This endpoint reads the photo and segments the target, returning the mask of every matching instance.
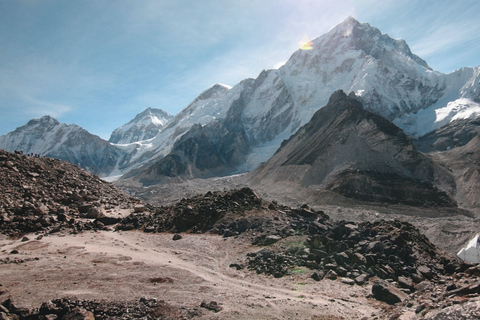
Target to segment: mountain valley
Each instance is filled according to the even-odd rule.
[[[349,18],[312,42],[312,50],[297,50],[282,68],[262,71],[256,79],[246,79],[232,87],[218,83],[206,89],[175,117],[160,109],[149,108],[112,132],[108,142],[74,124],[66,125],[49,116],[33,120],[0,138],[0,319],[459,319],[480,318],[480,265],[462,262],[455,254],[480,230],[480,67],[460,69],[448,75],[433,71],[424,60],[412,53],[405,41],[393,39],[372,26]]]

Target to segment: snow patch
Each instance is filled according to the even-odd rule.
[[[480,234],[476,234],[475,237],[470,240],[467,245],[460,250],[457,254],[457,257],[464,261],[468,263],[480,263],[480,249],[479,238]]]
[[[455,120],[471,118],[475,118],[480,116],[480,105],[470,99],[465,98],[461,98],[454,101],[448,103],[445,107],[435,110],[436,116],[435,123],[441,126]]]

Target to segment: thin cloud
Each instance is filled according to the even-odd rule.
[[[42,101],[33,97],[23,96],[22,99],[30,104],[23,111],[23,113],[29,116],[34,117],[40,117],[45,115],[49,115],[55,118],[58,118],[69,112],[74,109],[72,106],[68,106],[63,104],[57,104],[50,102],[46,101]]]
[[[428,57],[448,50],[455,47],[460,48],[462,44],[475,38],[479,38],[477,30],[470,28],[470,24],[467,22],[460,22],[454,25],[446,25],[429,32],[417,42],[411,45],[418,56]]]

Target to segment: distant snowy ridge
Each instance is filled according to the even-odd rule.
[[[36,154],[56,158],[70,162],[100,176],[104,176],[109,175],[128,152],[118,148],[97,136],[89,133],[84,129],[76,125],[67,125],[58,121],[50,116],[45,116],[39,119],[32,119],[25,125],[5,135],[0,136],[0,148],[12,152],[16,150],[22,151],[26,154]]]
[[[480,116],[479,110],[480,106],[480,66],[475,68],[461,68],[449,74],[436,73],[436,79],[438,86],[443,88],[435,103],[431,104],[416,112],[407,113],[396,118],[393,122],[404,130],[408,134],[415,137],[418,137],[428,133],[452,121],[460,119],[473,118]]]

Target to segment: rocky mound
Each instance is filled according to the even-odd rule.
[[[435,277],[465,270],[465,266],[437,249],[419,230],[409,223],[396,220],[359,223],[340,221],[334,221],[327,219],[316,219],[308,228],[309,237],[304,243],[289,247],[285,252],[265,249],[249,255],[248,266],[260,273],[265,273],[277,276],[282,276],[290,272],[292,267],[304,266],[317,272],[313,275],[318,281],[324,277],[331,279],[339,277],[351,278],[352,283],[363,284],[371,277],[377,277],[381,279],[398,282],[399,286],[414,292],[415,285],[427,279],[431,280]]]
[[[226,237],[235,236],[245,233],[254,237],[253,244],[267,244],[295,234],[308,234],[308,230],[311,223],[318,219],[325,220],[330,218],[321,211],[315,212],[310,210],[307,205],[296,209],[291,208],[261,199],[252,189],[246,187],[241,189],[222,192],[211,192],[188,199],[183,199],[176,204],[171,206],[158,208],[155,213],[135,213],[126,217],[115,227],[119,230],[126,230],[139,229],[145,232],[208,232]]]
[[[31,232],[42,232],[51,233],[66,228],[72,231],[78,231],[90,229],[103,229],[105,224],[120,220],[118,216],[121,211],[132,212],[139,201],[129,196],[111,184],[106,182],[76,166],[67,162],[45,157],[29,156],[0,150],[0,194],[2,198],[0,205],[0,232],[11,235],[18,235]]]
[[[273,157],[250,174],[250,182],[253,187],[267,188],[279,183],[294,185],[299,187],[333,191],[343,196],[364,201],[386,203],[404,204],[418,206],[455,206],[455,202],[450,196],[434,187],[434,163],[426,156],[416,150],[408,136],[399,128],[389,121],[364,109],[361,103],[354,95],[348,96],[342,91],[337,91],[331,96],[327,105],[316,112],[311,121],[297,131],[291,138],[284,142]]]

